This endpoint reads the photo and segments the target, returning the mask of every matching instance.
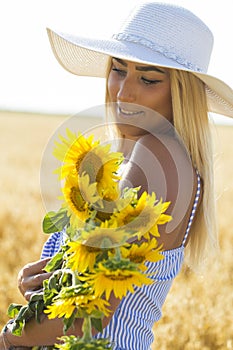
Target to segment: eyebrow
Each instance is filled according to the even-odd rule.
[[[155,71],[160,73],[165,74],[165,71],[155,66],[146,65],[144,66],[136,66],[136,70],[146,72],[151,71]],[[126,62],[123,60],[122,59],[113,57],[113,59],[120,63],[122,65],[126,67],[127,67],[127,62]]]

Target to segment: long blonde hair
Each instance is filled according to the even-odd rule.
[[[186,261],[188,265],[194,269],[201,267],[208,254],[214,251],[217,246],[217,236],[216,221],[213,170],[213,156],[211,130],[208,115],[208,110],[205,84],[193,74],[185,71],[170,69],[170,77],[174,126],[180,136],[190,155],[193,165],[198,171],[202,180],[202,196],[190,232],[190,239],[186,249]],[[109,60],[106,83],[106,103],[110,101],[107,88],[108,78],[111,66],[111,60]]]
[[[190,231],[190,241],[186,249],[188,263],[193,267],[197,267],[201,265],[209,253],[213,252],[217,246],[217,241],[216,214],[215,207],[214,184],[213,155],[211,129],[208,114],[208,109],[205,84],[193,74],[189,72],[171,69],[170,74],[174,126],[188,150],[194,166],[198,171],[202,180],[202,200],[200,204]]]

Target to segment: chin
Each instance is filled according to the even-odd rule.
[[[136,126],[129,125],[127,124],[117,123],[117,126],[121,134],[124,135],[125,138],[134,139],[138,139],[143,136],[149,133],[148,132],[148,131],[143,129]]]

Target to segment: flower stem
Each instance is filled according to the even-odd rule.
[[[92,339],[91,326],[91,318],[89,316],[85,316],[83,322],[82,328],[83,334],[82,340],[86,343],[90,343]]]
[[[116,260],[120,261],[121,259],[121,254],[120,247],[116,247],[115,252],[115,256]]]

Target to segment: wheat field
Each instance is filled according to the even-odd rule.
[[[152,350],[220,350],[233,349],[233,280],[232,276],[233,264],[232,244],[233,240],[233,230],[231,226],[233,197],[233,159],[232,150],[233,126],[216,126],[213,128],[216,177],[216,187],[218,199],[219,232],[220,250],[217,256],[209,262],[205,271],[201,274],[196,274],[184,267],[181,273],[175,281],[164,306],[162,320],[154,327],[155,339]],[[25,303],[17,290],[17,275],[20,268],[27,262],[37,260],[40,255],[41,248],[47,237],[42,231],[41,225],[45,210],[41,196],[40,185],[40,172],[42,155],[50,137],[67,116],[55,116],[39,114],[8,112],[1,111],[0,116],[0,162],[1,166],[0,185],[1,194],[0,231],[1,256],[0,265],[0,327],[9,319],[5,313],[10,302]],[[97,123],[97,119],[85,118],[80,120],[79,130],[83,131]]]

